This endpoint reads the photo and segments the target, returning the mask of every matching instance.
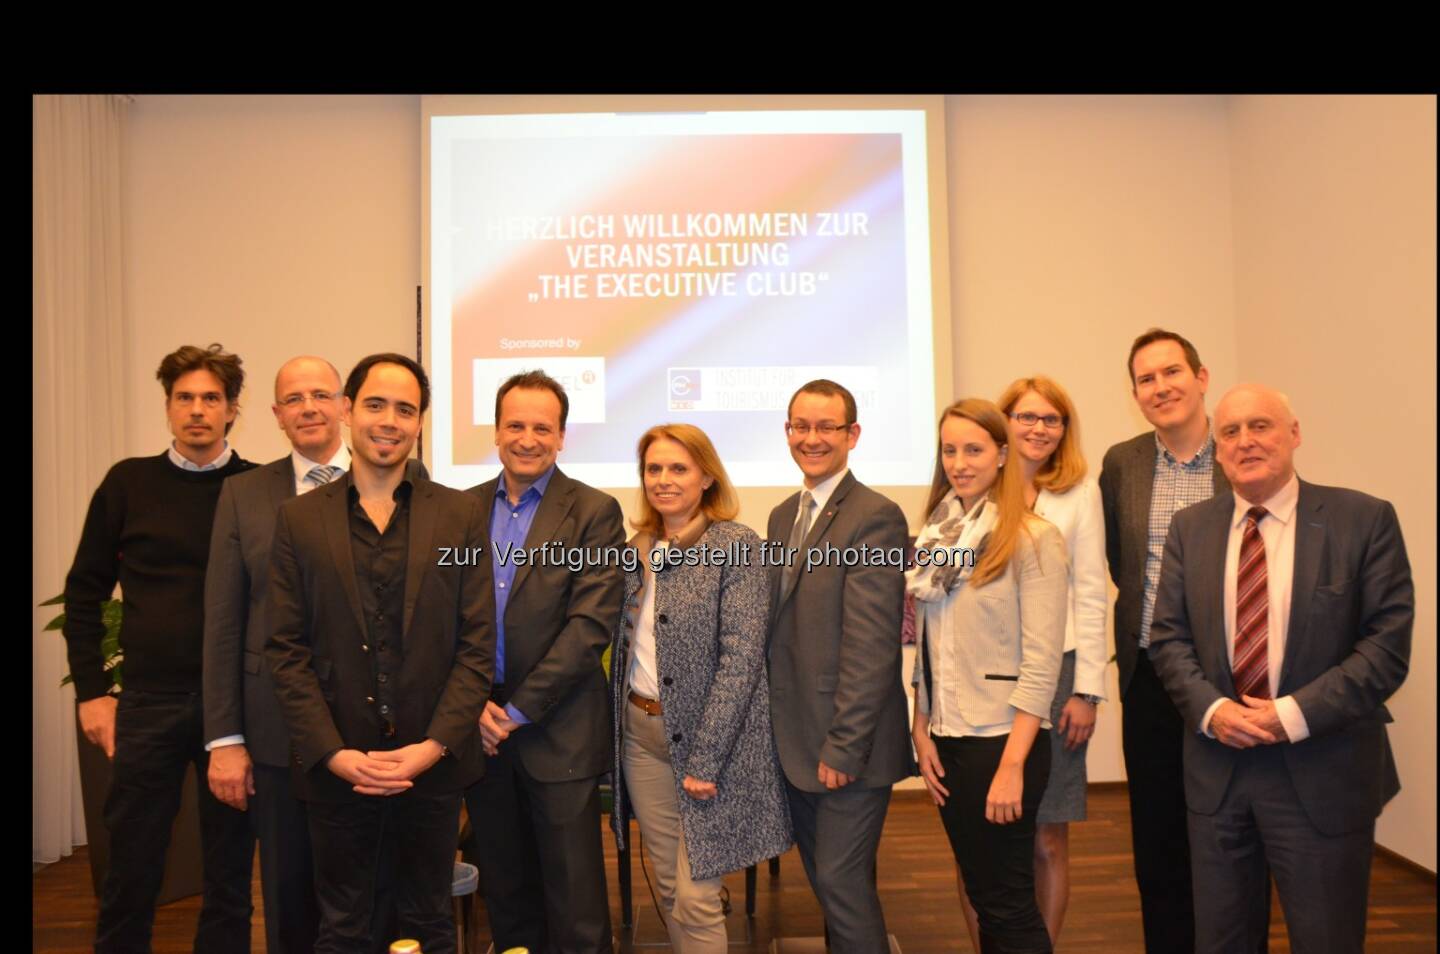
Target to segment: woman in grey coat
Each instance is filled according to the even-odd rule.
[[[615,735],[615,803],[611,821],[618,843],[624,846],[633,812],[652,863],[672,949],[685,953],[726,951],[722,875],[783,853],[792,842],[787,803],[771,733],[765,663],[768,584],[757,534],[732,520],[739,506],[722,464],[704,431],[685,423],[652,427],[640,440],[638,450],[643,491],[634,539],[641,568],[627,575],[625,608],[612,646],[611,666]]]

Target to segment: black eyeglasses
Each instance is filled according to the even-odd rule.
[[[828,438],[842,431],[848,431],[854,423],[840,424],[826,421],[816,424],[813,429],[820,437]],[[803,437],[808,436],[812,430],[812,426],[807,422],[798,421],[792,422],[786,421],[785,426],[787,433]]]
[[[1021,413],[1008,415],[1013,419],[1025,426],[1033,426],[1038,422],[1043,423],[1047,428],[1058,429],[1067,423],[1065,418],[1057,414],[1038,415],[1032,412],[1021,412]]]

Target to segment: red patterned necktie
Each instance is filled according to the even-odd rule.
[[[1249,696],[1270,699],[1268,671],[1268,576],[1264,545],[1257,525],[1267,514],[1265,508],[1256,506],[1247,511],[1240,550],[1236,589],[1234,649],[1232,671],[1237,697]]]

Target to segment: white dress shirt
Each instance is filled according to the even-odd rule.
[[[300,496],[311,490],[315,489],[318,485],[306,479],[313,467],[325,465],[338,467],[342,472],[348,472],[351,460],[350,451],[342,441],[336,453],[327,462],[317,462],[309,459],[296,450],[292,450],[291,459],[295,477],[296,496]]]
[[[639,609],[632,640],[632,663],[629,675],[629,689],[649,699],[660,699],[654,630],[655,620],[655,573],[643,572],[641,577],[644,581]],[[663,552],[669,545],[668,540],[658,540],[655,547]],[[649,559],[647,554],[641,559]]]
[[[1290,481],[1273,496],[1260,504],[1268,513],[1257,523],[1265,553],[1267,581],[1267,672],[1271,698],[1275,699],[1276,713],[1291,743],[1298,742],[1309,736],[1308,724],[1292,696],[1274,698],[1280,681],[1291,608],[1295,549],[1295,517],[1299,493],[1298,477],[1292,475]],[[1254,505],[1237,495],[1228,537],[1224,576],[1224,617],[1228,658],[1233,665],[1235,633],[1237,579],[1240,553],[1247,513]],[[1220,699],[1211,705],[1200,722],[1205,735],[1213,737],[1209,727],[1214,712],[1226,699]]]
[[[822,513],[826,504],[838,485],[848,472],[848,467],[820,482],[814,489],[802,486],[802,490],[808,490],[811,495],[814,505],[811,522],[811,529]],[[797,509],[797,520],[799,515]]]
[[[173,441],[168,450],[168,456],[171,463],[184,470],[195,472],[204,472],[223,468],[229,463],[234,453],[227,440],[223,442],[224,449],[214,460],[204,465],[198,465],[179,453]]]

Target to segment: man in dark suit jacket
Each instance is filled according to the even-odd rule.
[[[1146,950],[1152,954],[1184,954],[1193,947],[1194,915],[1182,765],[1183,722],[1145,655],[1166,531],[1174,512],[1228,489],[1221,469],[1217,467],[1203,399],[1209,378],[1192,343],[1172,332],[1153,328],[1134,340],[1128,364],[1133,394],[1142,414],[1156,428],[1108,449],[1099,479],[1104,510],[1108,563],[1117,591],[1114,626],[1122,705],[1122,737],[1128,783],[1135,873],[1139,890]]]
[[[832,950],[839,954],[874,954],[888,949],[884,919],[875,885],[876,854],[893,784],[914,772],[907,727],[907,705],[901,678],[902,566],[881,563],[845,567],[843,559],[825,558],[829,546],[842,553],[864,547],[904,553],[908,526],[898,506],[857,481],[848,470],[848,454],[860,437],[854,398],[843,386],[823,379],[807,383],[791,398],[786,426],[791,452],[804,475],[804,489],[772,510],[768,525],[767,562],[780,546],[795,550],[792,566],[773,566],[768,657],[773,731],[787,787],[794,832],[808,876],[825,915]]]
[[[1292,462],[1301,432],[1285,398],[1271,389],[1247,385],[1231,390],[1216,408],[1217,456],[1235,490],[1177,513],[1169,529],[1149,655],[1185,720],[1185,775],[1196,891],[1197,951],[1216,953],[1257,949],[1267,929],[1267,860],[1275,878],[1293,951],[1362,952],[1375,818],[1400,786],[1384,724],[1392,720],[1384,705],[1407,674],[1414,616],[1414,592],[1408,560],[1394,509],[1389,503],[1354,491],[1299,482]]]
[[[279,954],[312,950],[320,917],[314,894],[310,844],[303,804],[293,794],[290,778],[290,746],[269,670],[262,659],[268,633],[264,606],[269,592],[269,561],[277,513],[282,503],[341,477],[349,468],[351,454],[341,439],[341,380],[334,366],[320,357],[300,356],[289,361],[277,372],[272,412],[294,449],[285,457],[224,482],[216,512],[205,584],[204,696],[206,749],[210,752],[208,782],[217,799],[247,814],[259,842],[267,950]],[[428,477],[422,464],[408,460],[411,476]]]
[[[498,640],[495,685],[479,722],[488,758],[486,775],[465,796],[496,951],[518,946],[549,954],[591,954],[613,950],[602,848],[598,779],[610,766],[610,725],[606,683],[601,659],[619,620],[624,580],[620,559],[625,540],[621,510],[613,498],[565,476],[554,464],[563,443],[569,401],[562,386],[539,370],[510,377],[497,391],[495,421],[502,475],[469,490],[485,514],[492,545]],[[539,549],[551,544],[565,548],[573,560],[552,548],[545,559]],[[530,552],[523,564],[506,556],[517,549]]]
[[[298,796],[306,801],[321,918],[317,952],[381,951],[391,938],[374,936],[375,883],[391,870],[400,934],[419,939],[426,952],[454,952],[456,941],[449,900],[461,793],[484,769],[475,723],[492,679],[494,642],[492,593],[483,514],[472,497],[406,474],[406,462],[428,403],[428,384],[418,364],[399,354],[363,358],[346,381],[344,406],[352,431],[351,474],[280,506],[271,558],[270,636],[265,650],[294,753],[293,778]]]

